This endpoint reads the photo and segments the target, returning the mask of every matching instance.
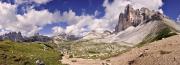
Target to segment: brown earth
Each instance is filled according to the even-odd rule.
[[[180,35],[175,35],[177,36],[174,36],[160,40],[161,41],[156,41],[152,43],[146,45],[140,48],[134,48],[130,51],[115,57],[110,58],[105,60],[96,60],[88,59],[72,58],[68,58],[64,56],[62,62],[70,65],[103,65],[103,63],[106,63],[110,65],[180,65]]]

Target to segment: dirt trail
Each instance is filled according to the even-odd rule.
[[[130,51],[120,55],[116,57],[114,57],[107,59],[110,64],[108,65],[180,65],[180,35],[175,35],[177,36],[174,36],[158,41],[151,43],[140,48],[135,48]],[[104,60],[96,60],[86,59],[74,58],[70,58],[72,59],[65,57],[67,56],[64,56],[62,62],[70,65],[104,65],[101,63],[107,62]],[[71,62],[74,60],[76,60],[76,62]]]
[[[64,56],[63,57],[62,62],[63,64],[76,65],[102,65],[103,61],[98,59],[94,60],[95,59],[89,59],[75,58],[68,58],[68,56],[66,55]]]

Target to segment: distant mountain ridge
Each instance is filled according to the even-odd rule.
[[[24,36],[22,36],[21,32],[10,32],[5,34],[4,34],[0,36],[0,40],[9,40],[17,42],[37,42],[35,41],[42,42],[47,42],[52,40],[50,37],[37,34],[36,34],[33,36],[28,37]]]

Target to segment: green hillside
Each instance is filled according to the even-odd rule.
[[[60,61],[58,60],[60,60],[62,55],[54,49],[53,48],[51,45],[43,43],[17,43],[6,40],[7,41],[0,41],[0,65],[36,65],[35,63],[38,59],[43,61],[46,65],[62,65]]]

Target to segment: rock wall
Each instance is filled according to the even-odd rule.
[[[118,24],[117,25],[115,29],[116,34],[117,33],[126,29],[131,26],[134,26],[135,27],[141,24],[148,22],[148,20],[150,20],[152,15],[157,12],[153,11],[150,11],[150,10],[146,8],[136,9],[137,10],[133,9],[134,8],[130,5],[126,5],[128,6],[126,7],[124,13],[120,13],[119,18]]]

